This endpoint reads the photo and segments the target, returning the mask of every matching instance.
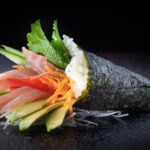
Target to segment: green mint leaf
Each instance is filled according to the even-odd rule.
[[[29,49],[37,53],[44,55],[47,59],[49,61],[55,65],[60,68],[65,69],[67,65],[70,61],[70,57],[69,52],[65,46],[63,42],[60,37],[58,30],[57,23],[57,21],[54,21],[53,28],[54,29],[53,34],[52,36],[53,40],[52,42],[49,42],[44,33],[41,27],[40,21],[38,20],[33,24],[31,26],[31,33],[28,33],[27,35],[28,45]]]
[[[52,39],[56,41],[56,40],[61,41],[61,40],[58,29],[57,20],[54,20],[53,26],[53,30],[54,30],[52,35]]]
[[[28,33],[27,35],[28,45],[29,49],[37,53],[42,54],[43,54],[43,42],[41,41],[47,41],[48,45],[49,43],[41,27],[40,22],[38,19],[34,24],[31,25],[31,33]]]

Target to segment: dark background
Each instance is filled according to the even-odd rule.
[[[91,9],[77,8],[68,8],[70,7],[62,8],[56,8],[34,7],[30,8],[30,7],[21,8],[23,7],[17,7],[19,8],[6,9],[5,12],[2,8],[0,11],[0,43],[6,44],[14,47],[19,48],[27,43],[26,39],[26,35],[30,30],[30,24],[34,22],[35,20],[40,19],[43,28],[49,40],[52,32],[52,24],[54,19],[58,19],[60,33],[62,34],[64,33],[74,38],[76,42],[84,48],[90,51],[104,51],[139,52],[148,52],[150,48],[150,44],[149,43],[150,39],[150,35],[149,10],[145,8],[141,9],[141,8],[136,9],[132,8],[131,9],[125,8],[115,9],[107,9],[103,11],[99,8]]]
[[[64,33],[74,38],[75,42],[84,49],[95,53],[112,61],[117,64],[125,67],[138,73],[150,78],[150,43],[150,29],[149,16],[150,14],[149,9],[134,6],[130,8],[127,7],[118,9],[114,8],[101,10],[101,8],[90,9],[83,7],[81,8],[77,7],[72,8],[68,7],[56,8],[57,4],[49,7],[37,7],[33,6],[32,8],[26,7],[18,7],[16,8],[12,7],[8,9],[5,5],[0,7],[5,9],[0,9],[0,44],[4,44],[19,49],[27,44],[26,35],[30,30],[30,24],[40,18],[43,29],[45,32],[48,39],[51,39],[52,25],[54,19],[58,19],[58,24],[61,36]],[[5,131],[0,127],[0,149],[6,150],[12,149],[16,150],[25,149],[23,150],[36,149],[42,150],[51,149],[66,149],[70,150],[79,149],[77,150],[84,149],[88,150],[93,149],[120,149],[150,149],[150,114],[145,114],[137,115],[131,114],[126,118],[121,120],[105,119],[99,119],[100,125],[98,128],[91,129],[75,128],[68,128],[60,130],[56,130],[49,134],[47,134],[44,127],[34,127],[27,131],[22,133],[15,127],[8,127]],[[1,72],[10,68],[11,62],[0,55],[0,70]]]

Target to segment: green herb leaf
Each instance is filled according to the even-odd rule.
[[[31,25],[31,33],[29,33],[27,34],[28,46],[30,49],[31,50],[35,52],[40,54],[44,54],[43,50],[44,42],[46,42],[46,45],[49,45],[49,43],[41,27],[40,22],[38,19],[34,24]]]
[[[28,33],[27,35],[28,45],[29,49],[37,53],[44,55],[47,59],[49,61],[58,67],[65,69],[67,65],[70,61],[70,57],[68,49],[65,46],[63,42],[60,37],[58,30],[57,23],[57,21],[54,21],[53,28],[54,29],[52,37],[53,39],[54,40],[50,43],[46,37],[41,27],[40,22],[38,19],[34,24],[31,25],[31,33]]]
[[[61,41],[61,40],[58,29],[57,20],[55,20],[53,24],[53,30],[54,30],[52,35],[52,39],[56,41]]]

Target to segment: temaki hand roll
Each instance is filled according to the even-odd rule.
[[[83,96],[82,100],[78,103],[78,107],[87,109],[106,110],[122,110],[140,112],[150,112],[150,80],[140,75],[129,70],[114,64],[112,62],[105,59],[101,57],[99,57],[94,54],[88,52],[84,52],[88,60],[90,68],[89,75],[88,94],[84,96]]]
[[[0,53],[2,54],[17,64],[14,66],[16,69],[0,74],[0,113],[4,116],[8,117],[10,123],[13,123],[19,120],[19,129],[22,130],[28,129],[31,125],[43,116],[47,115],[46,122],[47,132],[51,131],[61,125],[67,112],[73,113],[73,106],[90,110],[117,110],[149,112],[150,110],[150,80],[124,68],[116,65],[105,59],[83,50],[73,41],[73,39],[63,34],[63,39],[60,37],[57,26],[57,21],[54,21],[52,38],[51,42],[47,39],[41,27],[39,19],[38,21],[31,25],[31,33],[27,33],[28,49],[24,47],[22,52],[4,45],[3,46],[4,49],[0,48]]]
[[[101,57],[99,57],[92,53],[90,53],[86,51],[81,50],[69,37],[65,36],[64,37],[64,42],[67,47],[72,51],[82,51],[82,52],[85,57],[85,60],[84,58],[80,58],[80,54],[77,60],[76,61],[78,64],[82,59],[83,63],[87,64],[82,68],[86,73],[82,75],[78,79],[76,78],[78,73],[75,69],[72,69],[72,76],[69,76],[76,79],[76,84],[74,85],[78,85],[77,89],[81,87],[82,87],[82,83],[86,83],[81,93],[82,93],[79,97],[78,96],[79,100],[76,106],[82,108],[86,109],[103,110],[116,110],[139,111],[150,111],[150,80],[129,70],[122,67],[118,66],[107,60]],[[79,63],[78,65],[77,69],[78,71],[81,66],[82,67]],[[74,64],[70,67],[75,68]],[[68,43],[66,42],[68,39]],[[70,47],[68,46],[70,43]]]

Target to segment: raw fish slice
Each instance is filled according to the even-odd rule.
[[[0,80],[3,80],[7,78],[22,78],[31,76],[38,75],[31,69],[13,69],[15,70],[11,70],[0,74]]]
[[[0,80],[0,92],[7,91],[8,91],[11,84],[5,80]]]
[[[12,100],[3,107],[2,108],[0,111],[0,113],[7,113],[5,112],[9,113],[15,109],[17,107],[23,104],[31,102],[36,100],[45,98],[49,96],[49,94],[45,92],[40,91],[35,89],[31,89],[27,91],[26,91]]]
[[[29,87],[22,87],[20,88],[19,88],[5,95],[0,96],[0,109],[6,104],[10,101],[18,96],[23,94],[24,92],[28,92],[33,89]]]
[[[46,72],[45,67],[46,66],[47,66],[53,70],[59,72],[64,73],[64,71],[58,68],[52,64],[48,62],[46,58],[44,56],[40,55],[28,50],[24,47],[23,46],[22,50],[27,60],[29,67],[30,67],[36,72],[39,74],[45,72]]]

